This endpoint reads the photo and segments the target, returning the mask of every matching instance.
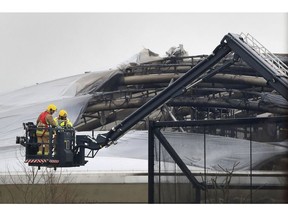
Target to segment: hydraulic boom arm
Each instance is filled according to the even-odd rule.
[[[223,37],[220,44],[214,50],[212,54],[188,71],[182,76],[153,98],[126,118],[119,124],[111,129],[108,133],[98,135],[90,149],[96,150],[112,143],[122,136],[138,122],[148,115],[153,111],[170,100],[170,99],[183,93],[190,87],[197,84],[205,79],[214,75],[219,70],[212,70],[213,66],[216,64],[230,52],[234,52],[234,60],[223,67],[230,66],[233,62],[237,61],[240,56],[243,60],[263,76],[267,81],[267,83],[276,89],[278,93],[288,100],[287,91],[288,93],[288,86],[287,75],[279,76],[279,68],[276,69],[272,61],[272,65],[264,58],[256,52],[246,43],[240,35],[229,33]],[[288,73],[285,70],[283,74]]]
[[[211,68],[230,52],[231,50],[227,44],[222,40],[220,46],[219,44],[210,56],[209,56],[187,72],[173,83],[133,113],[126,118],[119,124],[111,129],[108,133],[104,134],[99,134],[96,139],[98,149],[103,147],[112,143],[127,132],[130,129],[138,122],[160,106],[164,104],[170,99],[185,92],[186,90],[186,86],[192,83],[196,84],[202,81],[203,79],[202,75],[206,72],[208,72],[206,76],[209,76],[209,72],[213,73],[214,71],[207,71]]]

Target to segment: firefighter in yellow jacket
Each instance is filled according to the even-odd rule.
[[[54,104],[50,104],[45,111],[41,113],[37,119],[36,123],[37,127],[36,135],[37,137],[37,141],[40,145],[39,148],[39,152],[38,150],[37,155],[42,155],[43,151],[43,147],[44,149],[44,155],[48,155],[49,153],[49,138],[51,130],[52,129],[49,130],[50,127],[56,127],[57,125],[55,121],[54,120],[52,115],[56,112],[57,108]]]
[[[72,123],[67,116],[68,116],[68,114],[66,110],[60,110],[59,113],[58,117],[55,117],[54,120],[55,121],[57,126],[59,126],[63,128],[68,127],[73,127],[73,124]]]
[[[56,122],[57,128],[72,128],[73,126],[72,122],[68,119],[68,115],[67,111],[62,109],[62,110],[59,111],[59,113],[58,117],[55,117],[54,120]],[[64,141],[67,150],[71,148],[69,139]],[[57,148],[57,144],[56,142],[53,151],[54,149],[54,153],[56,156]],[[71,136],[71,131],[66,131],[66,138],[69,137],[69,133]]]

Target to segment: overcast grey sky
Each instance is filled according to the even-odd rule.
[[[184,45],[184,49],[191,55],[210,54],[219,43],[223,36],[229,32],[236,33],[250,33],[269,50],[274,53],[288,53],[288,13],[0,13],[0,73],[1,77],[0,86],[0,94],[6,92],[47,81],[72,75],[80,74],[86,71],[95,71],[113,68],[143,49],[148,48],[162,56],[172,46]]]

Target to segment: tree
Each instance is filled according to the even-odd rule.
[[[72,178],[71,173],[65,173],[62,168],[57,170],[46,168],[40,170],[36,167],[30,167],[23,163],[19,161],[20,165],[22,169],[22,172],[11,172],[9,169],[7,173],[8,174],[0,176],[0,180],[2,184],[0,191],[0,202],[5,203],[71,203],[75,202],[76,196],[76,192],[75,187],[69,187],[73,179]]]

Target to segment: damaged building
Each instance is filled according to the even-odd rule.
[[[8,125],[0,130],[2,135],[1,147],[3,157],[2,172],[15,157],[10,153],[20,147],[15,145],[15,136],[22,132],[22,122],[35,121],[35,113],[39,113],[51,102],[68,111],[69,117],[73,122],[77,134],[89,134],[96,140],[94,133],[106,135],[105,146],[110,148],[90,149],[93,153],[86,166],[89,172],[108,169],[133,170],[127,176],[142,177],[134,181],[149,184],[149,194],[145,196],[149,202],[203,202],[219,202],[216,198],[211,198],[206,192],[215,190],[216,183],[225,188],[227,182],[227,174],[230,174],[229,185],[232,189],[243,190],[251,194],[251,190],[266,186],[265,193],[271,189],[279,198],[274,202],[286,202],[285,198],[287,189],[287,150],[288,74],[288,54],[279,54],[268,51],[265,47],[249,34],[234,35],[229,33],[215,49],[211,55],[202,55],[190,56],[182,45],[168,49],[164,58],[148,49],[144,49],[126,62],[122,63],[118,68],[100,72],[90,72],[45,83],[19,90],[0,96],[1,101],[6,101],[1,106],[0,119],[1,125]],[[137,159],[139,164],[134,161],[125,162],[114,161],[111,159]],[[247,202],[262,202],[251,196]],[[28,100],[20,100],[26,95],[31,95]],[[48,88],[53,90],[48,94],[43,94]],[[86,170],[83,166],[74,170]],[[148,146],[154,146],[152,150],[148,151]],[[220,182],[215,181],[218,173]],[[231,176],[231,172],[235,172],[235,178]],[[134,162],[136,167],[129,167]],[[270,180],[263,182],[264,177]],[[112,135],[108,138],[107,131]],[[270,181],[271,176],[277,177]],[[142,171],[137,174],[134,170]],[[231,202],[237,202],[233,198]],[[226,179],[224,183],[221,178]]]

